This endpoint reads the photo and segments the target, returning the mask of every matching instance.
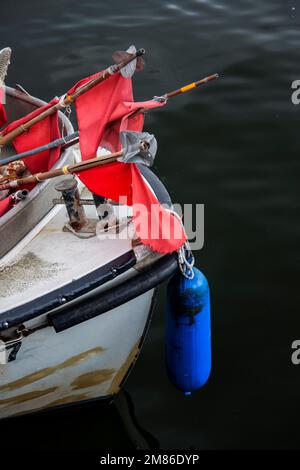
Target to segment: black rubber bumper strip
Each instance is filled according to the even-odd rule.
[[[125,272],[135,265],[136,259],[133,251],[131,250],[107,264],[76,280],[72,281],[64,286],[48,293],[29,302],[9,310],[4,313],[0,314],[0,332],[14,326],[16,326],[37,317],[78,298],[109,281],[113,279],[117,276]]]
[[[67,305],[58,312],[49,313],[47,317],[49,325],[53,326],[56,332],[58,333],[67,329],[96,317],[122,305],[154,288],[173,275],[178,269],[177,253],[165,256],[158,261],[147,271],[141,272],[132,278],[124,282],[118,286],[113,287],[104,292],[101,292],[91,296],[83,301],[69,306]]]

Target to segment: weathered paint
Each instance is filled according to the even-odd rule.
[[[44,411],[49,408],[59,406],[61,405],[73,403],[86,400],[88,399],[88,395],[84,394],[75,395],[70,395],[54,401],[49,404],[34,409],[34,413],[36,413],[40,411]],[[22,412],[16,413],[13,415],[14,417],[23,416],[27,414],[29,412],[25,411],[20,411]],[[2,410],[6,411],[6,407],[5,406]]]
[[[33,383],[42,379],[54,373],[59,370],[74,366],[80,362],[89,358],[104,351],[105,349],[100,347],[96,347],[87,351],[86,351],[67,359],[67,360],[55,366],[50,367],[42,369],[19,379],[1,386],[0,387],[0,392],[11,391]]]
[[[76,390],[84,388],[87,388],[95,386],[107,381],[111,378],[115,371],[115,369],[100,369],[102,370],[97,370],[85,373],[81,375],[74,380],[71,385],[72,389]]]
[[[117,393],[124,378],[138,354],[140,339],[143,333],[151,307],[153,292],[151,291],[117,308],[58,334],[51,328],[44,328],[23,339],[21,349],[16,361],[0,366],[0,399],[5,400],[0,408],[0,419],[21,414],[26,414],[78,401],[86,401],[105,397]],[[16,390],[21,387],[23,397],[15,398]],[[88,388],[74,388],[80,386]]]
[[[120,385],[126,374],[129,368],[135,361],[139,353],[140,348],[139,347],[140,343],[140,339],[134,346],[131,350],[127,357],[125,361],[120,368],[113,379],[108,392],[109,395],[113,395],[117,393],[120,389]]]
[[[57,406],[65,404],[68,404],[80,401],[83,401],[89,398],[87,394],[81,394],[75,395],[77,394],[72,394],[54,401],[48,404],[47,407],[48,408]]]
[[[22,403],[38,398],[42,397],[51,393],[52,393],[58,389],[58,387],[57,386],[42,390],[37,390],[30,392],[29,392],[15,396],[0,400],[0,405],[6,405],[8,404],[13,405]]]

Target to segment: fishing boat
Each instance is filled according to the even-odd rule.
[[[71,178],[58,183],[57,179],[46,181],[36,186],[25,200],[20,202],[0,219],[1,258],[0,267],[0,418],[4,418],[97,399],[111,399],[119,390],[137,358],[143,344],[153,309],[157,287],[178,269],[177,254],[158,254],[126,237],[110,238],[101,228],[96,234],[99,218],[93,195],[85,189],[80,195],[84,216],[89,222],[85,230],[75,233],[70,229],[68,211],[61,196],[67,186],[74,189],[77,181]],[[6,107],[9,120],[17,119],[45,103],[16,89],[7,88],[7,102]],[[148,167],[140,166],[143,177],[161,203],[171,205],[170,198],[162,183]],[[120,232],[130,224],[130,214],[127,207],[114,205],[113,210],[118,212],[118,220],[122,222]],[[77,159],[76,154],[79,150],[69,148],[63,151],[56,165],[60,166]],[[60,113],[60,125],[68,135],[73,132],[72,125],[65,115]],[[1,158],[13,153],[13,148],[4,147]],[[81,193],[82,185],[74,190]]]
[[[19,201],[0,217],[0,419],[99,400],[110,400],[119,392],[140,352],[150,322],[158,286],[176,273],[169,286],[166,344],[168,375],[176,387],[188,395],[205,384],[210,374],[210,316],[208,283],[204,275],[193,267],[194,259],[189,249],[181,218],[173,210],[169,194],[159,179],[150,169],[158,148],[155,136],[143,131],[144,111],[164,106],[168,100],[217,78],[215,74],[148,101],[134,103],[131,80],[133,71],[142,67],[144,50],[132,48],[116,54],[116,64],[78,83],[65,94],[47,104],[28,95],[22,88],[14,89],[6,87],[6,104],[1,116],[6,114],[9,125],[0,133],[0,166],[21,158],[27,174],[4,175],[0,190],[9,192],[6,198],[10,203],[11,191],[25,187],[26,198]],[[74,100],[80,137],[76,137],[66,113]],[[56,149],[55,159],[37,157],[29,166],[27,157],[45,150],[45,145]],[[138,222],[136,206],[144,217],[142,222]],[[57,136],[63,136],[63,146],[57,146]],[[40,169],[47,162],[46,169]],[[120,201],[126,195],[127,201]]]

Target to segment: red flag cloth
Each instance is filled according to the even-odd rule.
[[[113,152],[120,149],[119,134],[122,130],[127,130],[140,131],[143,129],[144,119],[143,113],[135,115],[136,110],[143,108],[154,108],[162,106],[165,104],[152,100],[144,102],[134,102],[133,97],[132,80],[124,78],[119,72],[82,95],[75,100],[76,111],[80,136],[80,145],[82,161],[96,156],[97,150],[100,145]],[[86,83],[96,77],[102,74],[101,72],[92,76],[79,81],[68,93],[69,95],[74,93],[78,87]]]
[[[12,143],[18,153],[24,152],[40,146],[45,145],[56,139],[60,138],[60,132],[58,124],[58,112],[55,113],[32,126],[28,131],[15,138]],[[47,171],[51,169],[58,159],[60,154],[60,147],[44,151],[40,153],[24,159],[25,164],[31,173],[35,173]],[[58,102],[58,98],[55,98],[47,104],[18,120],[13,122],[6,127],[1,134],[5,135],[16,128],[26,123],[30,120],[39,115]]]
[[[3,87],[0,87],[0,128],[5,124],[7,123],[7,118],[6,111],[4,106],[4,102],[5,90]]]
[[[162,253],[170,253],[179,249],[187,239],[184,229],[180,220],[172,213],[162,207],[156,197],[148,186],[141,174],[136,164],[127,164],[119,162],[115,162],[78,173],[79,178],[91,191],[97,194],[131,206],[133,206],[133,218],[135,229],[143,244],[147,245],[153,250]]]
[[[132,178],[133,215],[133,219],[136,232],[139,236],[143,244],[147,245],[153,250],[162,253],[171,253],[178,250],[185,242],[187,238],[184,228],[180,219],[170,211],[162,207],[154,194],[145,182],[140,172],[135,164],[131,164]]]
[[[0,104],[0,129],[5,123],[6,125],[7,119],[6,112],[3,104],[1,102]]]
[[[112,199],[118,202],[125,197],[127,205],[133,206],[133,219],[136,231],[142,242],[155,251],[162,253],[170,253],[179,249],[187,239],[185,232],[180,220],[169,211],[163,208],[143,178],[136,164],[128,164],[116,162],[82,172],[78,174],[82,182],[93,192],[101,196]],[[120,74],[116,74],[76,99],[75,103],[80,134],[80,147],[83,160],[96,156],[99,145],[113,152],[121,149],[119,137],[120,132],[124,130],[142,131],[144,123],[144,113],[135,113],[141,109],[147,109],[159,107],[167,104],[153,100],[142,102],[133,102],[132,79],[126,79]],[[77,83],[67,94],[72,94],[80,86],[100,74],[96,74]]]
[[[2,216],[9,210],[13,207],[13,202],[11,197],[9,196],[3,200],[0,201],[0,217]]]

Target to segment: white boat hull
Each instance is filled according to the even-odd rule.
[[[135,361],[141,347],[150,315],[154,296],[154,289],[123,305],[97,317],[58,334],[50,327],[39,330],[23,340],[15,361],[0,365],[0,419],[33,412],[49,408],[93,399],[108,398],[117,393],[130,368]]]

